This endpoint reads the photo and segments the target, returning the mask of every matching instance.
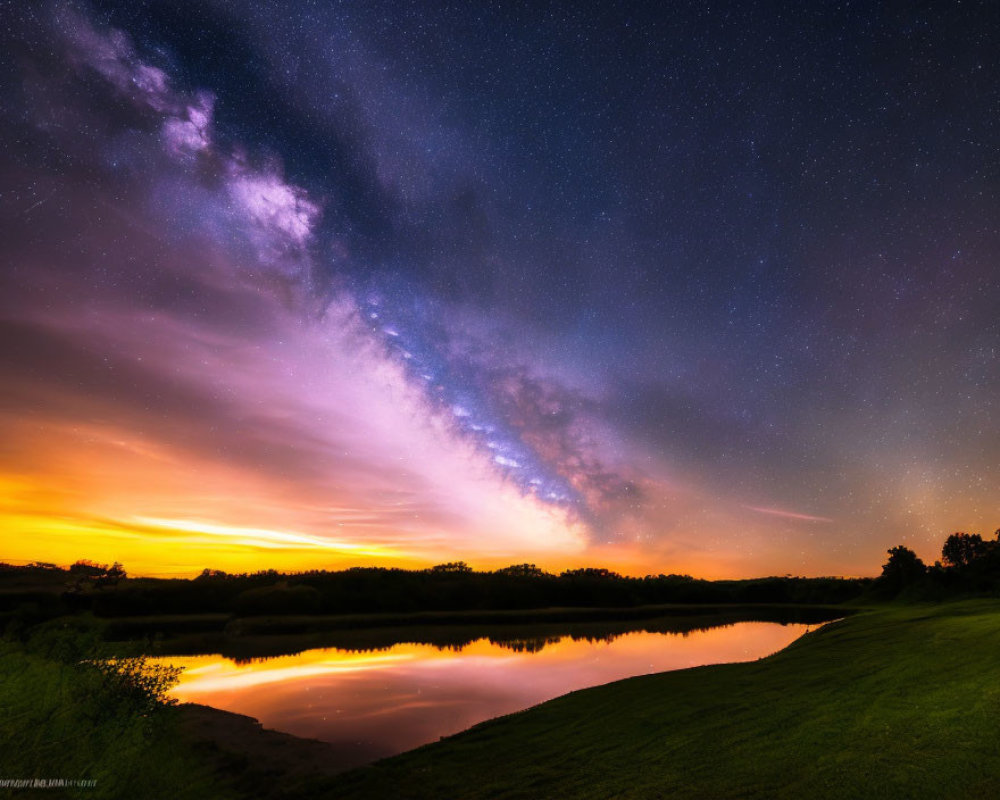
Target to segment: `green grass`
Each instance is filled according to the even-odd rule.
[[[978,600],[936,605],[886,607],[861,613],[809,635],[768,659],[746,664],[720,665],[631,679],[567,695],[521,713],[485,723],[457,736],[334,779],[302,778],[256,769],[258,765],[192,745],[172,708],[149,719],[110,704],[99,673],[74,663],[71,646],[50,631],[34,634],[29,646],[0,641],[0,778],[88,778],[98,781],[95,789],[44,790],[45,797],[128,798],[322,797],[332,798],[533,798],[699,798],[1000,798],[1000,600]]]
[[[1000,602],[980,600],[934,606],[892,607],[860,614],[808,635],[778,654],[755,663],[713,666],[637,678],[576,692],[514,715],[487,722],[457,736],[343,776],[314,795],[332,798],[671,798],[963,798],[1000,797]]]
[[[95,669],[42,656],[27,650],[21,644],[0,641],[0,779],[84,779],[97,781],[94,787],[15,790],[0,788],[0,798],[14,795],[50,798],[179,798],[224,798],[232,794],[215,780],[203,758],[175,734],[174,709],[167,708],[147,717],[116,702],[101,674]]]

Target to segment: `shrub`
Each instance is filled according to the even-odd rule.
[[[162,706],[176,704],[176,699],[169,697],[168,691],[177,684],[182,669],[169,665],[151,663],[146,656],[132,656],[93,662],[99,671],[103,674],[111,703],[147,717]]]

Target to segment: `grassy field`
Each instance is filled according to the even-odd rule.
[[[82,667],[72,658],[53,658],[53,653],[42,656],[12,642],[0,642],[0,780],[92,780],[94,785],[69,788],[21,789],[0,788],[0,797],[18,796],[54,798],[188,798],[192,799],[234,797],[199,752],[177,734],[177,709],[167,707],[149,715],[123,704],[96,669]],[[54,641],[57,648],[67,643]]]
[[[930,606],[890,607],[858,615],[810,634],[776,655],[755,663],[712,666],[627,680],[567,695],[524,712],[485,723],[462,734],[343,776],[316,789],[316,795],[331,798],[672,798],[994,798],[1000,796],[1000,602],[983,600]]]

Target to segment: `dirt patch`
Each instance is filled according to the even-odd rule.
[[[374,760],[385,754],[373,752],[362,743],[346,742],[334,744],[300,737],[265,728],[255,718],[196,704],[181,704],[175,708],[180,734],[195,746],[202,755],[211,760],[219,774],[228,777],[242,789],[253,786],[253,796],[263,797],[282,796],[293,786],[329,777]]]

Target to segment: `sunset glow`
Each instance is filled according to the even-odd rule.
[[[889,222],[868,177],[857,186],[857,209],[805,181],[797,160],[783,195],[757,167],[758,152],[786,153],[775,131],[816,142],[790,122],[752,135],[725,123],[717,139],[683,127],[686,110],[635,127],[634,160],[595,110],[566,127],[557,95],[521,109],[518,97],[452,86],[464,70],[403,69],[404,47],[355,40],[349,19],[291,28],[276,50],[269,20],[253,11],[217,22],[220,33],[238,29],[251,55],[221,70],[188,49],[167,24],[56,1],[18,21],[16,100],[2,168],[5,263],[0,278],[0,561],[122,561],[133,575],[195,575],[205,567],[230,571],[336,569],[357,565],[422,567],[459,559],[482,569],[529,561],[554,571],[594,564],[633,574],[690,573],[700,576],[875,574],[887,548],[903,541],[928,558],[949,530],[987,530],[999,504],[995,266],[1000,244],[974,192],[903,191]],[[552,152],[523,131],[557,129]],[[966,173],[960,157],[937,174]],[[873,116],[860,94],[858,120]]]

